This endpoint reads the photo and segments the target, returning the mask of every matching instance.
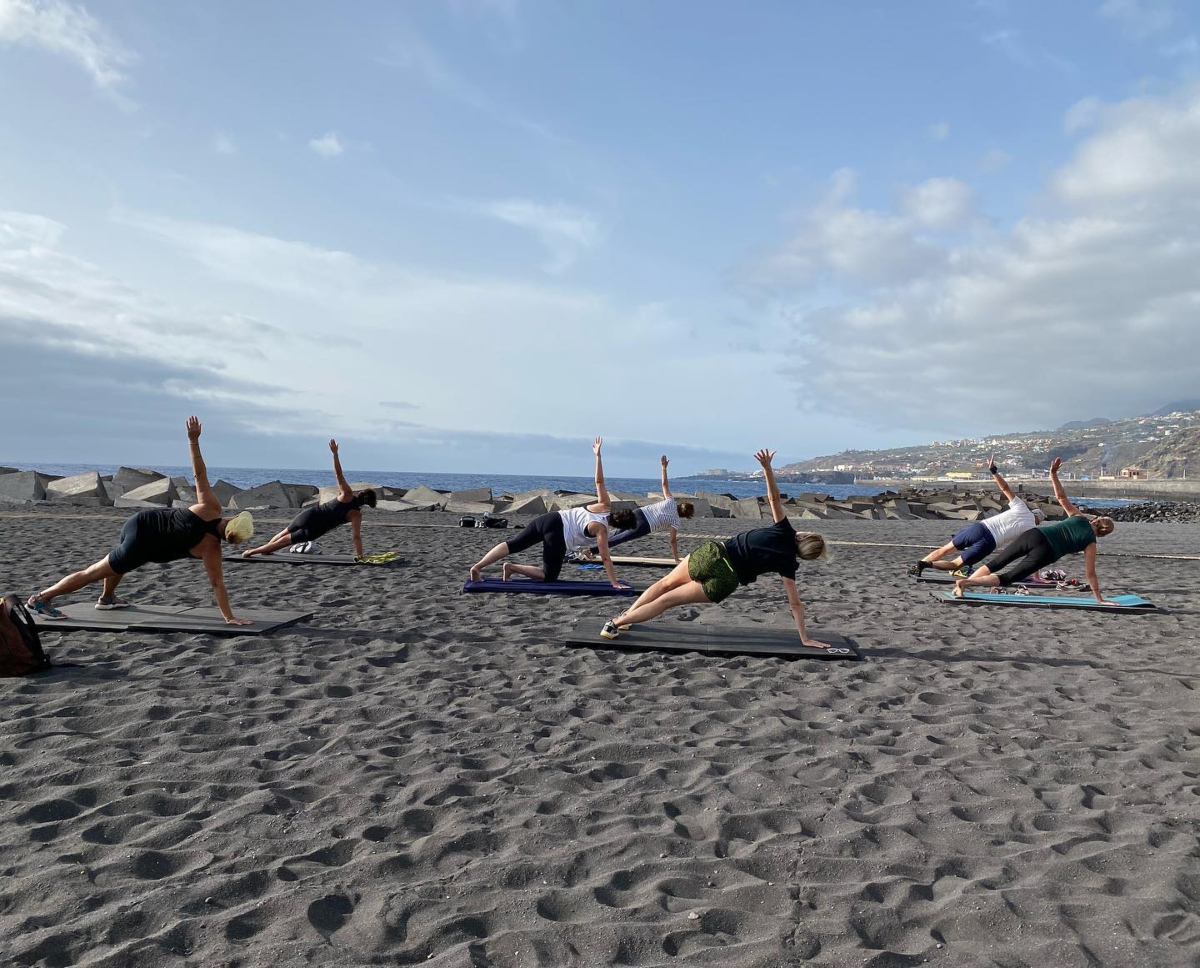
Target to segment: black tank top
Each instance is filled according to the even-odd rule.
[[[324,535],[346,522],[348,515],[357,506],[352,502],[343,502],[336,498],[309,508],[293,520],[293,527],[303,527],[307,531],[309,539],[314,540]]]
[[[151,562],[165,563],[189,557],[191,551],[209,534],[218,536],[219,518],[212,521],[205,521],[189,509],[152,509],[139,512],[136,516],[136,541],[142,557]]]

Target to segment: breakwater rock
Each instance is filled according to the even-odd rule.
[[[1081,505],[1081,509],[1089,514],[1106,515],[1118,522],[1183,523],[1200,522],[1200,503],[1184,502],[1142,502],[1119,507],[1090,508]]]

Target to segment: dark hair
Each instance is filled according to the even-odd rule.
[[[374,508],[377,504],[377,492],[373,489],[368,489],[359,493],[355,498],[355,507],[360,508],[365,505]]]
[[[607,519],[609,526],[618,530],[634,530],[637,526],[637,520],[632,510],[627,509],[615,510],[609,514]]]
[[[689,519],[693,517],[695,510],[694,506],[691,502],[685,501],[677,502],[677,509],[678,513],[681,518]]]

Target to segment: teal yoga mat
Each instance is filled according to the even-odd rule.
[[[1147,611],[1156,608],[1154,604],[1136,595],[1118,595],[1109,599],[1116,604],[1101,604],[1091,596],[1081,596],[1001,594],[982,592],[966,592],[962,598],[957,598],[948,591],[941,597],[942,601],[957,604],[984,605],[1006,605],[1030,608],[1067,608],[1114,612]]]

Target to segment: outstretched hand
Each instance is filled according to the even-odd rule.
[[[662,455],[660,458],[660,463],[663,468],[667,468],[669,461],[667,455]]]
[[[255,624],[253,620],[235,617],[232,617],[225,619],[226,625],[246,626]]]
[[[599,456],[601,452],[602,444],[602,438],[598,435],[594,440],[592,447],[594,455]]]
[[[770,466],[773,458],[777,452],[764,448],[754,454],[759,464],[765,468]]]
[[[329,444],[329,449],[334,455],[338,455],[338,445],[335,439],[330,439]]]
[[[202,426],[199,420],[196,416],[192,415],[188,419],[186,423],[186,428],[187,436],[190,441],[196,441],[200,438],[202,430]]]
[[[995,467],[996,465],[994,457],[995,457],[994,453],[989,456],[988,465],[989,469]]]
[[[1050,474],[1056,474],[1061,467],[1062,463],[1062,459],[1059,457],[1055,457],[1051,464],[1050,469]]]

